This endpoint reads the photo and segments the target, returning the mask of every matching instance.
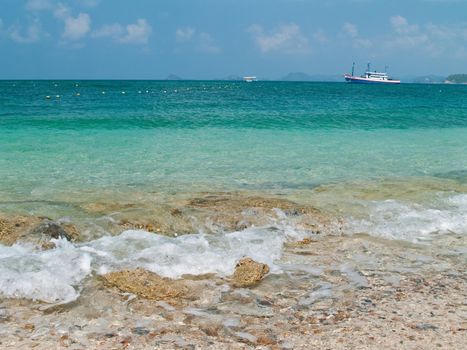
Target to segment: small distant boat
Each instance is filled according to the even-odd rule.
[[[253,76],[247,76],[243,77],[243,80],[246,82],[250,82],[257,81],[257,77]]]
[[[350,83],[375,84],[400,84],[400,80],[391,79],[386,72],[379,72],[370,70],[370,64],[367,65],[367,70],[364,75],[360,76],[355,76],[354,71],[355,63],[353,63],[352,69],[352,73],[348,75],[348,73],[344,75],[345,80]]]

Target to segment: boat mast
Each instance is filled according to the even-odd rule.
[[[367,65],[367,72],[370,72],[370,62],[368,62]]]
[[[353,62],[351,76],[354,76],[354,72],[355,62]]]

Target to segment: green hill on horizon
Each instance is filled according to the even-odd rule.
[[[466,84],[467,82],[467,74],[451,74],[453,75],[449,75],[446,79],[446,82],[449,83]]]

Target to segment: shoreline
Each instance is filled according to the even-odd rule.
[[[54,254],[48,264],[67,265],[67,257],[90,255],[89,270],[74,287],[79,294],[76,300],[62,305],[29,300],[0,297],[0,321],[3,327],[2,348],[34,347],[41,350],[55,347],[76,349],[187,348],[225,348],[302,349],[317,346],[339,349],[384,347],[431,348],[461,348],[467,329],[467,284],[465,262],[466,235],[449,233],[435,235],[428,241],[413,242],[350,232],[347,222],[333,212],[312,206],[313,198],[308,204],[278,196],[262,196],[248,192],[222,192],[177,198],[142,216],[140,208],[123,203],[96,202],[83,207],[96,218],[113,217],[113,234],[105,241],[99,241],[99,237],[85,232],[96,223],[86,227],[72,221],[54,221],[75,243],[51,241],[54,245],[32,251],[36,259]],[[236,287],[231,283],[236,260],[248,250],[240,250],[229,259],[223,259],[226,273],[181,274],[172,280],[190,291],[189,296],[163,297],[158,300],[147,299],[136,290],[130,294],[104,282],[106,260],[94,266],[101,258],[92,251],[101,251],[107,254],[122,254],[112,248],[122,245],[130,252],[122,257],[124,266],[115,265],[110,271],[128,270],[131,277],[135,268],[152,269],[144,261],[163,253],[161,243],[183,247],[181,238],[199,239],[205,236],[214,241],[201,241],[204,247],[224,246],[223,238],[230,235],[236,239],[233,247],[241,247],[241,239],[248,237],[247,244],[258,244],[252,252],[272,254],[272,246],[280,254],[269,264],[272,269],[258,284],[245,288]],[[47,230],[37,231],[45,218],[35,217],[21,227],[14,220],[27,220],[23,217],[3,215],[1,228],[27,228],[26,232],[37,232],[35,244],[42,242]],[[381,188],[371,190],[363,188],[352,191],[372,201],[381,196]],[[181,263],[196,264],[210,255],[200,255],[190,262],[189,256],[181,254]],[[124,265],[133,259],[144,265]],[[392,184],[386,189],[397,197]],[[158,219],[160,227],[146,218]],[[179,235],[183,226],[189,234]],[[204,227],[197,234],[193,227]],[[319,199],[327,198],[319,190]],[[401,197],[407,196],[402,188]]]
[[[337,349],[386,347],[429,348],[461,348],[467,329],[466,284],[465,259],[440,253],[418,244],[409,245],[362,235],[348,236],[327,236],[320,240],[286,244],[282,259],[283,273],[267,275],[260,283],[250,288],[235,288],[228,277],[210,276],[186,276],[180,280],[194,292],[190,298],[178,297],[159,300],[150,300],[120,291],[104,284],[101,277],[94,275],[85,280],[79,299],[69,304],[53,305],[18,299],[0,299],[2,329],[2,348],[34,347],[40,349],[55,347],[82,349],[141,348],[222,348],[304,349],[310,346],[324,346]]]

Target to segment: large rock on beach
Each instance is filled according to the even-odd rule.
[[[13,216],[9,217],[5,216],[0,216],[0,243],[6,245],[12,245],[18,241],[22,237],[33,227],[39,223],[40,219],[36,217],[30,216]]]
[[[269,272],[269,268],[267,264],[259,263],[248,257],[240,260],[236,265],[235,271],[232,277],[233,279],[233,285],[236,287],[248,287],[252,286],[256,284],[263,279],[265,275]]]
[[[134,294],[140,297],[152,300],[171,300],[175,299],[186,298],[191,295],[191,291],[187,284],[182,280],[176,280],[162,277],[154,273],[140,268],[132,270],[125,270],[107,273],[102,276],[106,284],[118,288],[120,291]]]
[[[77,239],[79,235],[77,228],[72,223],[61,223],[50,220],[32,216],[14,216],[10,217],[0,217],[0,243],[7,245],[12,245],[18,242],[26,242],[34,244],[46,249],[53,248],[54,244],[49,241],[52,239],[56,239],[63,238],[70,241],[73,241]]]

